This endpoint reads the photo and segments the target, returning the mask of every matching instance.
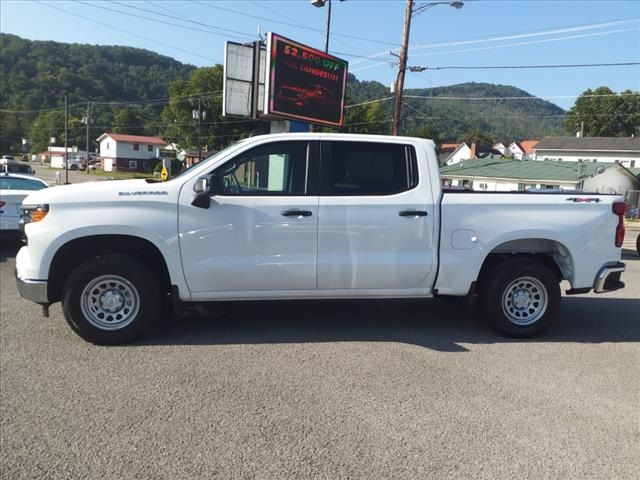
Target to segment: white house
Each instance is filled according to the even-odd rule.
[[[595,167],[595,171],[592,167],[587,176],[583,177],[580,185],[584,191],[623,194],[630,190],[640,190],[640,179],[635,173],[618,163],[611,163],[609,162]]]
[[[498,151],[502,154],[504,155],[507,150],[507,148],[503,143],[499,142],[492,146],[492,148]]]
[[[122,170],[135,171],[151,171],[159,159],[159,150],[167,144],[163,139],[156,137],[109,133],[104,133],[97,140],[100,146],[100,157],[104,171]]]
[[[538,140],[525,140],[520,142],[512,142],[507,149],[509,156],[518,160],[528,160],[533,158],[534,152],[534,147],[538,144]]]
[[[444,159],[443,164],[446,165],[452,165],[471,158],[471,148],[465,143],[461,143]]]
[[[600,162],[619,163],[626,167],[640,167],[640,137],[546,137],[535,146],[535,160],[548,160],[582,162]]]

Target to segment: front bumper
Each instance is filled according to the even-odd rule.
[[[625,264],[621,262],[615,262],[603,266],[596,277],[594,285],[594,293],[601,293],[618,290],[624,288],[625,284],[620,280],[622,272],[625,272]]]
[[[31,280],[23,279],[18,276],[16,270],[16,281],[18,290],[21,296],[24,298],[40,304],[47,305],[50,303],[48,299],[48,285],[47,281],[41,280]]]

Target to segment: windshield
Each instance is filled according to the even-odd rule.
[[[172,181],[181,177],[196,167],[201,165],[206,162],[223,155],[231,149],[243,142],[247,139],[242,139],[233,143],[221,150],[204,159],[200,162],[192,164],[191,166],[183,170],[178,174],[169,179],[168,181]],[[147,182],[155,182],[158,180],[152,179],[148,179]]]

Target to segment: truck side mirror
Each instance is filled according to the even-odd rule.
[[[200,208],[204,208],[208,209],[210,206],[210,197],[220,193],[220,188],[217,174],[213,173],[205,176],[199,177],[194,185],[195,198],[192,202],[192,205]]]

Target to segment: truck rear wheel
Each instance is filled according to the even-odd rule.
[[[87,260],[75,269],[69,277],[64,286],[62,298],[62,307],[65,318],[73,330],[85,340],[98,344],[117,344],[130,342],[142,335],[160,314],[161,300],[160,289],[155,278],[145,266],[133,258],[125,255],[109,254]]]
[[[480,287],[479,300],[483,313],[492,326],[507,336],[519,338],[525,338],[535,336],[547,328],[555,319],[559,307],[561,294],[559,284],[559,280],[551,269],[542,262],[526,258],[518,258],[506,260],[497,264],[485,275],[485,279]]]

